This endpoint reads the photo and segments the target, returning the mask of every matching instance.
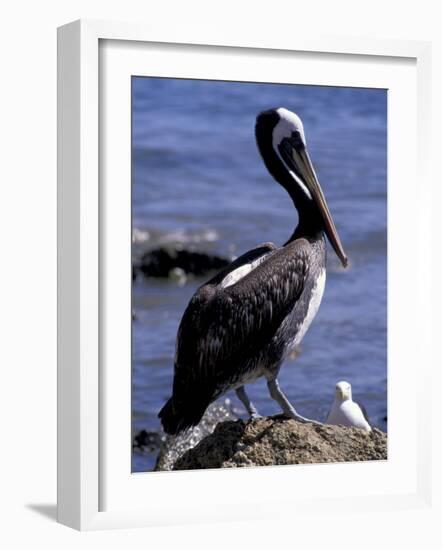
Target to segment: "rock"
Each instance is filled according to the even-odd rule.
[[[190,470],[194,469],[297,464],[383,460],[387,460],[387,435],[375,427],[370,434],[357,428],[340,426],[306,424],[281,417],[266,417],[247,421],[239,420],[219,423],[214,432],[206,437],[196,446],[182,455],[174,465],[174,470]]]
[[[230,259],[206,252],[183,249],[178,246],[170,246],[153,249],[147,252],[143,255],[135,271],[136,278],[136,271],[141,271],[145,277],[166,278],[171,275],[174,276],[177,272],[184,275],[188,275],[203,276],[213,271],[217,271],[226,266],[230,263]]]
[[[147,449],[151,451],[159,448],[161,443],[161,439],[159,434],[155,432],[149,432],[143,429],[134,436],[133,444],[133,448],[137,448],[141,450]]]
[[[179,267],[174,267],[169,273],[169,277],[172,281],[177,283],[179,287],[180,286],[184,286],[187,280],[187,277],[185,272],[183,269]]]

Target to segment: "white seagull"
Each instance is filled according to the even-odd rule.
[[[371,428],[365,408],[352,400],[352,394],[351,385],[345,381],[341,381],[336,384],[335,397],[330,411],[325,424],[352,426],[371,432]]]

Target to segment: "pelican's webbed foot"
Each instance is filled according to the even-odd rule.
[[[274,400],[278,402],[282,409],[284,414],[289,418],[291,418],[303,423],[311,423],[315,425],[324,425],[316,420],[309,419],[299,414],[288,400],[280,388],[277,379],[273,378],[268,380],[267,383],[270,395]]]

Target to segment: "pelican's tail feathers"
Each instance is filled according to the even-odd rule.
[[[171,435],[177,435],[185,430],[195,426],[200,422],[209,403],[202,402],[198,403],[177,403],[172,396],[162,408],[158,414],[165,432]]]

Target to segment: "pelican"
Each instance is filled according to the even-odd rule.
[[[255,132],[258,149],[269,172],[277,182],[285,188],[298,212],[298,223],[292,235],[284,245],[279,247],[272,243],[264,243],[240,256],[197,290],[191,299],[183,315],[177,334],[174,368],[173,394],[158,414],[166,433],[177,434],[199,423],[208,405],[227,391],[233,389],[251,417],[258,416],[258,412],[246,393],[245,385],[261,377],[265,377],[270,395],[279,405],[286,416],[302,422],[315,422],[300,415],[280,388],[277,378],[280,368],[286,357],[301,341],[318,311],[324,290],[326,275],[326,235],[343,265],[347,267],[347,258],[307,150],[303,124],[297,115],[283,107],[260,112],[256,121]]]
[[[370,432],[371,428],[366,410],[363,406],[352,400],[352,389],[350,384],[344,380],[336,384],[334,400],[330,411],[327,417],[326,424],[353,426],[364,430]]]

